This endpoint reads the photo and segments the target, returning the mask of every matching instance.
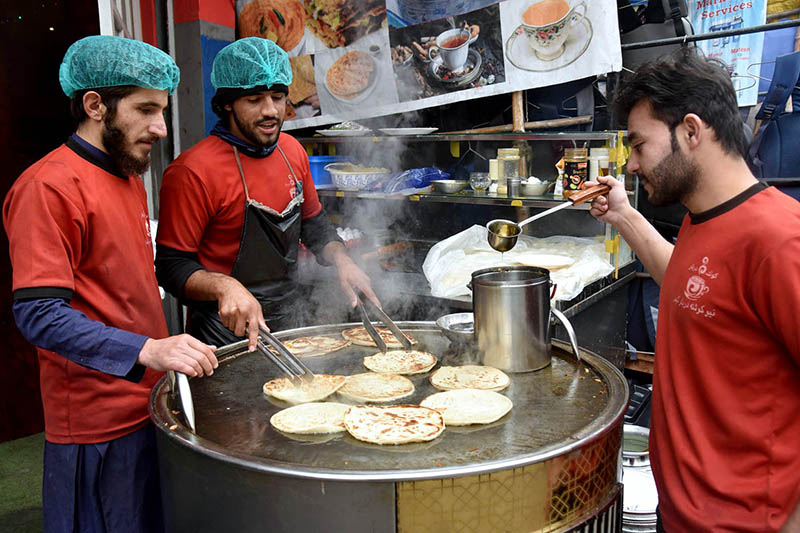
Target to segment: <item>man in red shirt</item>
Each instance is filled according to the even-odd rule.
[[[593,201],[591,214],[617,228],[661,288],[655,353],[650,454],[659,495],[659,532],[800,532],[800,274],[800,202],[754,179],[743,157],[747,146],[732,84],[724,66],[688,50],[642,67],[619,87],[614,101],[617,112],[627,123],[631,154],[626,170],[639,175],[652,205],[667,205],[679,201],[689,209],[673,247],[629,204],[623,185],[612,178],[597,178],[613,187],[608,196]]]
[[[43,491],[44,530],[48,532],[96,531],[153,533],[163,530],[155,439],[147,408],[151,389],[166,369],[194,376],[211,375],[217,364],[213,348],[187,335],[168,337],[155,275],[145,188],[137,175],[148,168],[152,144],[167,134],[162,112],[179,79],[178,68],[167,54],[145,43],[111,36],[93,36],[77,41],[68,50],[60,68],[61,87],[70,99],[77,130],[66,142],[26,170],[13,185],[3,204],[3,218],[9,241],[13,274],[14,318],[23,335],[37,347],[46,430]]]
[[[350,259],[322,209],[310,174],[308,158],[303,147],[293,138],[279,131],[285,118],[287,90],[293,76],[287,54],[271,41],[253,36],[233,42],[219,52],[212,66],[211,81],[217,90],[211,104],[221,119],[207,138],[185,152],[166,169],[161,189],[159,229],[157,239],[156,270],[160,285],[191,306],[187,330],[200,339],[218,345],[229,343],[248,332],[251,350],[255,348],[259,325],[278,330],[297,326],[297,251],[300,240],[323,262],[335,265],[341,288],[355,306],[355,286],[377,303],[368,278]]]

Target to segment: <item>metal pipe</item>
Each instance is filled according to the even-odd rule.
[[[669,45],[682,44],[707,40],[731,36],[740,35],[800,26],[800,19],[792,20],[749,27],[740,29],[706,33],[689,36],[661,39],[620,45],[623,51],[654,47]]]

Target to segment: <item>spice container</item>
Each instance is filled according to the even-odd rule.
[[[521,179],[518,177],[509,177],[506,179],[507,185],[507,197],[520,197],[520,187]]]
[[[491,180],[488,173],[484,172],[472,172],[470,175],[470,185],[476,195],[485,195],[487,190],[491,184]]]
[[[565,148],[564,155],[563,197],[567,198],[574,192],[583,188],[583,184],[587,181],[588,169],[588,148]]]
[[[589,158],[589,164],[588,177],[589,181],[593,181],[599,176],[605,176],[609,175],[609,148],[591,148]]]

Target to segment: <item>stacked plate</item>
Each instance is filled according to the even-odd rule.
[[[655,483],[649,461],[649,454],[647,446],[649,432],[649,428],[626,424],[624,428],[623,447],[623,480],[624,489],[622,527],[623,533],[656,533],[656,510],[658,499]]]

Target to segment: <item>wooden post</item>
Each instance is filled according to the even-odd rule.
[[[516,91],[512,93],[512,116],[513,132],[525,132],[525,127],[524,100],[522,91]]]

